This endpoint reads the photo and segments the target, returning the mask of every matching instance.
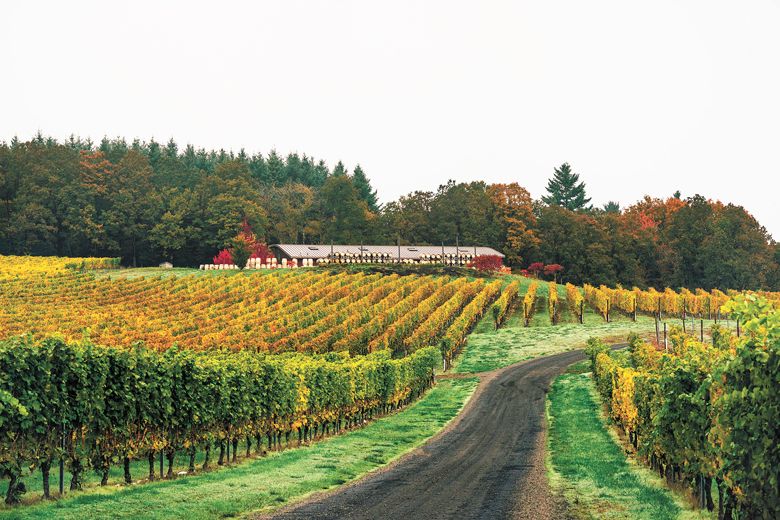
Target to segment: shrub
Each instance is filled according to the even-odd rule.
[[[488,272],[499,272],[503,266],[503,262],[501,257],[497,255],[477,255],[468,265],[468,267],[472,267],[479,271]]]

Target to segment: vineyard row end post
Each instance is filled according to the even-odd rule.
[[[663,330],[664,336],[664,347],[665,351],[668,351],[667,329],[667,325],[665,321],[664,323],[664,332]]]
[[[701,319],[700,322],[700,342],[704,343],[703,342],[703,319]]]
[[[61,447],[62,453],[60,457],[59,464],[59,495],[63,497],[64,491],[64,467],[65,439],[64,422],[63,420],[61,435]]]
[[[660,340],[659,325],[658,316],[656,315],[654,316],[655,320],[655,324],[656,340],[656,346],[660,346]]]

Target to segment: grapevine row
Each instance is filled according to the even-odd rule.
[[[502,292],[501,295],[492,306],[493,319],[495,328],[498,329],[503,323],[507,317],[512,306],[516,300],[519,293],[520,284],[519,281],[515,280],[508,285]]]
[[[11,266],[14,262],[7,262],[0,267],[4,282],[0,297],[0,339],[30,333],[38,338],[57,333],[72,341],[87,335],[98,344],[129,347],[140,340],[153,349],[163,350],[175,345],[196,349],[224,348],[274,352],[294,351],[315,352],[342,350],[363,353],[385,347],[401,352],[436,343],[442,330],[477,291],[482,281],[468,283],[463,279],[427,276],[392,276],[318,272],[314,270],[265,273],[231,273],[227,276],[148,277],[107,279],[65,268],[66,262],[53,262],[52,275],[41,276],[43,268],[26,274],[15,268],[4,273],[3,266]],[[454,301],[439,313],[442,323],[437,329],[432,320],[417,333],[417,328],[448,300]]]
[[[550,319],[551,324],[555,325],[557,321],[558,311],[559,309],[557,285],[555,281],[550,281],[548,284],[548,312]]]
[[[51,466],[61,454],[71,475],[71,489],[79,489],[83,475],[89,467],[103,474],[106,483],[109,469],[118,462],[124,466],[126,481],[131,482],[130,460],[148,458],[153,465],[156,453],[165,455],[170,473],[175,456],[184,453],[190,458],[190,469],[194,471],[194,455],[198,448],[206,449],[206,467],[210,462],[210,449],[219,447],[221,464],[225,449],[243,439],[260,451],[264,435],[271,445],[295,435],[301,442],[336,431],[410,402],[433,383],[433,368],[440,356],[436,348],[424,348],[403,359],[391,359],[386,352],[359,357],[339,356],[318,357],[293,354],[270,356],[245,351],[241,352],[133,349],[95,346],[87,342],[71,343],[52,338],[36,343],[24,338],[0,342],[0,411],[0,470],[9,477],[8,502],[17,501],[21,490],[19,482],[24,467],[38,467],[47,483]]]
[[[531,282],[523,298],[522,304],[524,320],[524,324],[527,328],[529,325],[535,309],[536,295],[538,286],[537,282]]]
[[[451,324],[444,335],[442,349],[445,358],[448,364],[455,354],[462,346],[465,341],[467,335],[483,315],[488,306],[495,300],[501,292],[501,287],[502,283],[499,279],[485,286],[463,309]],[[517,289],[512,289],[506,288],[511,291]]]
[[[591,341],[587,351],[591,359],[596,386],[615,420],[625,431],[629,440],[648,464],[672,482],[679,481],[699,495],[700,502],[712,511],[714,502],[711,492],[713,480],[720,495],[719,518],[780,518],[780,489],[777,485],[777,469],[780,465],[780,452],[777,448],[775,427],[780,421],[780,395],[777,384],[780,373],[780,314],[769,300],[749,295],[730,301],[725,309],[745,324],[745,334],[738,338],[716,325],[713,329],[713,345],[702,344],[673,326],[668,353],[635,338],[631,341],[630,352],[616,354],[597,341]]]
[[[567,303],[571,312],[577,319],[578,323],[583,323],[583,308],[584,300],[579,288],[568,282],[566,286]]]

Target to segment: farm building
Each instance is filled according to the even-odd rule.
[[[378,263],[444,263],[452,265],[464,265],[476,256],[489,255],[495,255],[504,258],[503,254],[490,247],[468,246],[372,245],[325,245],[303,244],[275,244],[270,246],[272,251],[279,262],[296,260],[297,265],[308,265],[326,263],[361,263],[365,262]]]

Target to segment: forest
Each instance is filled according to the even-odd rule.
[[[183,267],[207,262],[238,233],[244,220],[268,243],[350,243],[455,244],[491,246],[505,253],[507,264],[519,269],[535,262],[562,265],[561,282],[651,287],[685,287],[780,290],[780,246],[745,208],[699,196],[646,197],[624,208],[613,202],[594,208],[578,175],[566,164],[552,168],[546,195],[536,201],[522,185],[523,175],[539,174],[518,172],[518,182],[500,184],[447,182],[434,191],[415,191],[383,205],[366,172],[358,165],[350,168],[339,162],[331,170],[324,161],[296,153],[283,156],[272,150],[266,155],[178,146],[173,139],[166,144],[105,138],[99,143],[74,137],[62,142],[39,134],[29,141],[14,140],[0,144],[0,254],[79,256],[120,256],[127,266],[155,265],[166,260]]]

